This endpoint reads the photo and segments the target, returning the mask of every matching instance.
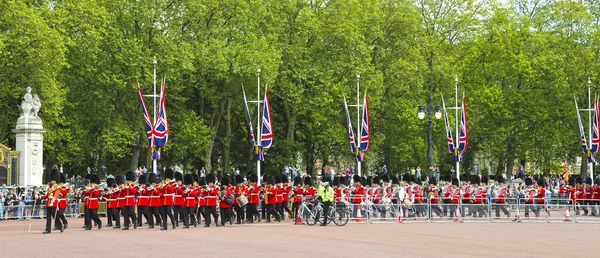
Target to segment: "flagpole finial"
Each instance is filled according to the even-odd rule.
[[[356,78],[359,79],[360,79],[360,72],[357,72],[356,74]]]
[[[261,69],[259,67],[257,70],[258,73],[261,73]]]
[[[455,82],[458,83],[458,78],[455,74]]]
[[[591,83],[591,78],[592,77],[588,76],[588,85],[592,84]]]
[[[153,64],[156,65],[157,63],[157,61],[154,57],[153,62]]]

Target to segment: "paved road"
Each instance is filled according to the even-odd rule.
[[[83,219],[70,219],[70,228],[63,233],[57,232],[42,236],[45,221],[33,221],[29,235],[29,221],[0,221],[0,251],[3,257],[22,257],[26,256],[41,257],[86,257],[90,255],[100,255],[106,257],[178,257],[250,257],[293,257],[478,257],[596,257],[600,249],[600,224],[534,223],[449,223],[384,224],[349,224],[343,227],[337,227],[332,224],[327,227],[295,225],[289,220],[279,223],[266,223],[220,227],[160,230],[142,228],[126,231],[105,228],[98,230],[85,231],[81,229]]]

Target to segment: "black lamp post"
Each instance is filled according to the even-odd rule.
[[[434,163],[433,151],[432,126],[432,116],[435,116],[436,119],[440,119],[442,116],[440,105],[432,106],[432,99],[430,95],[427,100],[427,106],[419,105],[418,116],[419,119],[424,119],[426,114],[428,118],[428,165],[429,175],[430,179],[433,175]]]

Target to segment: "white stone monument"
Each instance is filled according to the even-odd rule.
[[[21,112],[20,116],[17,121],[16,128],[12,131],[16,133],[16,150],[21,152],[19,160],[18,185],[43,185],[43,134],[46,132],[43,127],[42,121],[37,114],[41,106],[41,102],[36,94],[32,96],[31,91],[31,87],[27,87],[23,100],[19,108]]]

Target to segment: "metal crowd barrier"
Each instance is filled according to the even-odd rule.
[[[45,202],[42,202],[29,205],[16,205],[2,206],[2,209],[0,213],[0,220],[22,220],[41,219],[45,219],[47,215],[47,210]],[[69,199],[65,212],[65,216],[70,218],[79,217],[80,215],[79,200]]]
[[[573,214],[574,222],[579,223],[600,223],[600,199],[576,199],[575,202],[576,203],[573,208],[574,212]]]

